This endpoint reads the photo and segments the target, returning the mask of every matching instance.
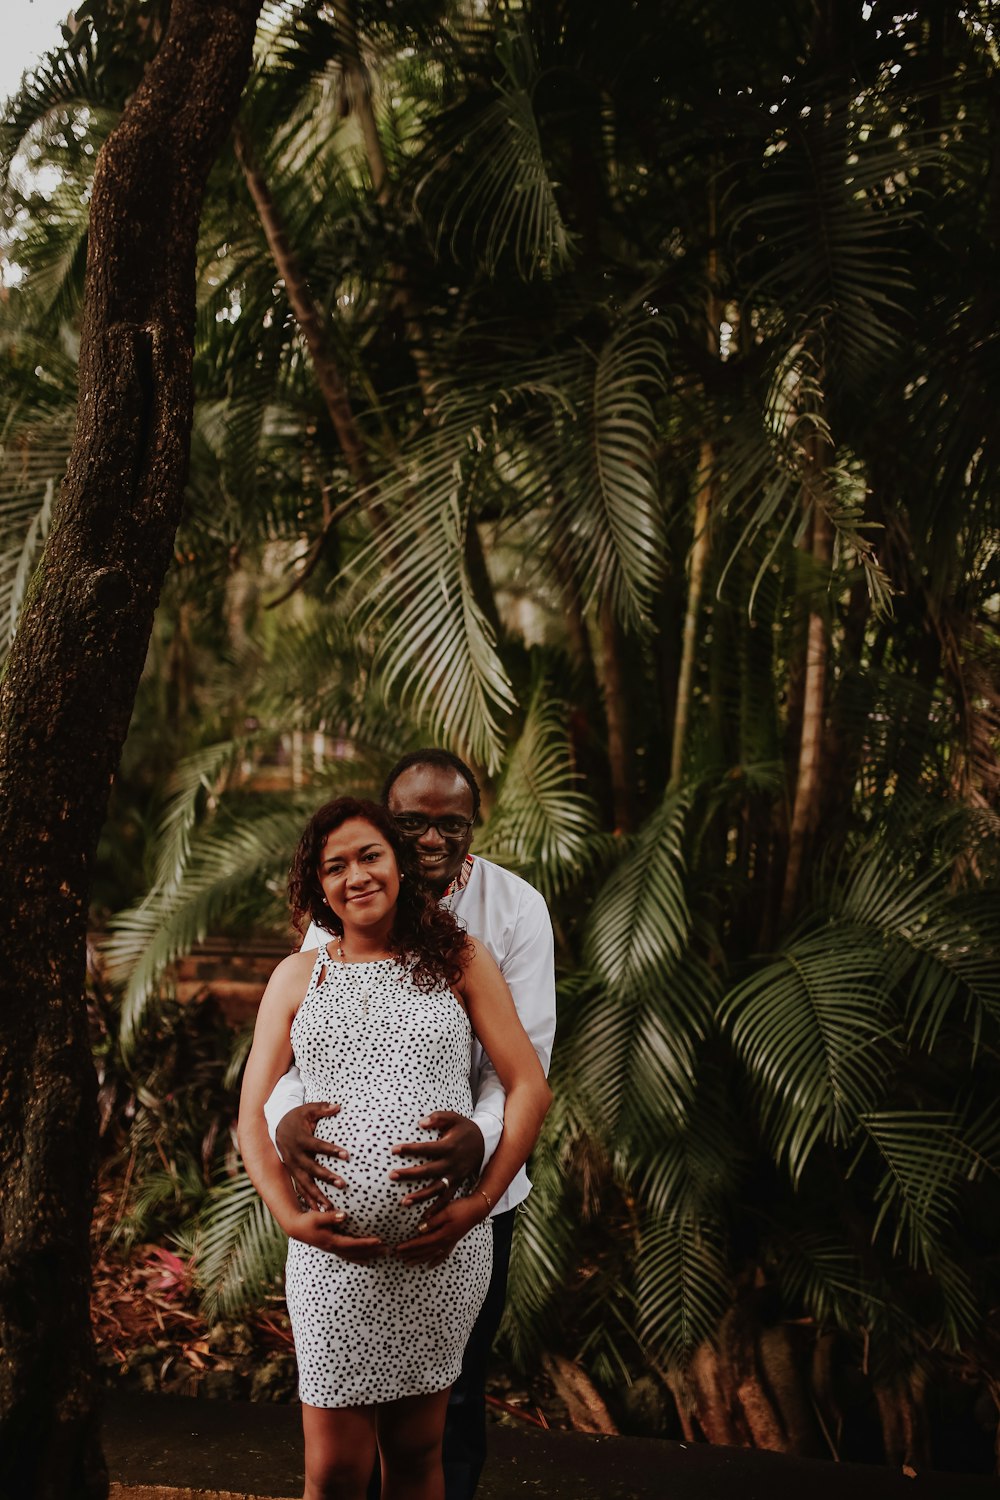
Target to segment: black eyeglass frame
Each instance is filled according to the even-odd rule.
[[[438,819],[425,817],[416,813],[393,814],[393,821],[401,835],[408,839],[416,839],[422,837],[432,826],[441,838],[457,840],[467,835],[474,826],[475,819],[466,820],[452,814]],[[461,825],[451,830],[441,827],[446,823]]]

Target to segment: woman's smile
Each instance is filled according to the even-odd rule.
[[[350,925],[359,924],[366,932],[387,922],[391,925],[399,892],[399,871],[393,851],[375,827],[363,819],[349,819],[330,833],[321,852],[318,873],[321,889],[331,910]]]

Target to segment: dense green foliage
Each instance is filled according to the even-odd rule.
[[[644,1359],[675,1373],[712,1337],[731,1360],[740,1333],[800,1322],[880,1391],[886,1452],[894,1451],[884,1392],[918,1405],[927,1378],[947,1365],[978,1377],[996,1370],[1000,995],[997,806],[1000,443],[991,399],[1000,375],[995,267],[1000,231],[997,34],[986,7],[675,5],[369,3],[341,12],[304,0],[268,9],[238,143],[217,165],[203,226],[196,347],[198,394],[189,509],[139,700],[101,874],[127,1037],[140,1030],[170,962],[207,932],[281,926],[283,869],[305,811],[335,787],[375,787],[398,752],[441,738],[481,769],[489,814],[476,847],[526,873],[552,901],[563,981],[555,1097],[516,1254],[507,1334],[521,1358],[548,1341],[563,1344],[608,1384]],[[10,255],[25,271],[3,308],[0,606],[15,625],[69,441],[89,173],[98,147],[156,37],[157,7],[94,2],[88,20],[23,90],[7,134]],[[225,1256],[252,1212],[238,1177],[208,1211],[212,1295],[232,1307],[241,1293]],[[813,1382],[826,1440],[836,1447],[837,1401]]]

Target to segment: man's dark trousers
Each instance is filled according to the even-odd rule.
[[[512,1238],[516,1208],[492,1217],[493,1241],[493,1268],[488,1293],[465,1349],[461,1373],[452,1390],[447,1410],[443,1449],[446,1500],[472,1500],[486,1456],[486,1379],[491,1348],[504,1310]],[[376,1469],[368,1489],[368,1500],[379,1500],[380,1490],[379,1466],[376,1460]]]

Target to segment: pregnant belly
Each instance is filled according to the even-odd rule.
[[[333,1205],[346,1213],[343,1232],[358,1237],[376,1236],[387,1244],[396,1244],[415,1236],[428,1204],[403,1205],[406,1194],[428,1184],[417,1179],[393,1182],[388,1173],[405,1165],[424,1164],[424,1156],[394,1156],[390,1149],[397,1143],[436,1139],[436,1132],[419,1129],[418,1122],[425,1112],[417,1107],[400,1107],[397,1101],[394,1106],[371,1104],[361,1107],[343,1104],[339,1115],[319,1120],[315,1133],[318,1137],[335,1143],[349,1151],[349,1161],[328,1162],[348,1184],[343,1190],[321,1183],[321,1189]],[[454,1103],[434,1106],[438,1108],[455,1108]]]

